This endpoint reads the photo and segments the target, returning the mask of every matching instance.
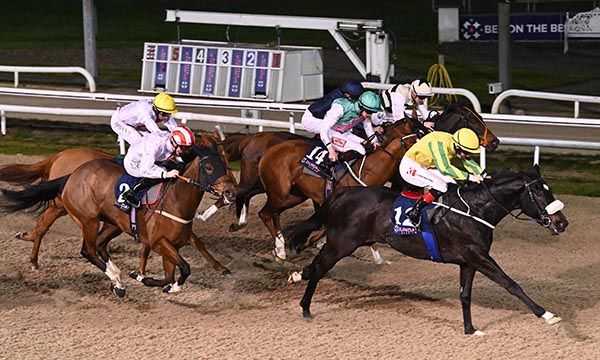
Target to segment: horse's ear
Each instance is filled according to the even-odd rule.
[[[541,170],[539,164],[535,164],[529,169],[529,173],[533,175],[537,178],[541,177]]]

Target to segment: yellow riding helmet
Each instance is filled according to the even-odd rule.
[[[169,94],[165,93],[161,93],[156,95],[153,101],[153,105],[158,111],[170,114],[174,114],[178,111],[174,100]]]
[[[463,150],[470,153],[476,154],[480,153],[479,143],[479,139],[475,132],[468,128],[461,128],[453,134],[453,140],[456,145]]]

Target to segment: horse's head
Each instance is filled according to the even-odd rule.
[[[444,131],[449,133],[453,133],[461,128],[467,127],[474,131],[478,136],[480,140],[480,145],[484,147],[489,151],[493,151],[499,146],[499,140],[485,124],[481,116],[474,111],[466,107],[450,107],[441,114],[439,114],[432,119],[435,123],[436,130]]]
[[[418,137],[414,133],[416,128],[420,126],[420,122],[416,119],[407,116],[404,120],[397,121],[392,123],[384,123],[382,126],[384,130],[381,136],[381,141],[383,148],[387,144],[393,139],[400,138],[402,142],[407,149],[415,143]]]
[[[236,190],[236,180],[229,168],[226,156],[218,138],[214,135],[200,134],[196,134],[196,142],[193,147],[194,154],[198,156],[199,167],[197,182],[199,186],[217,197],[222,197],[226,203],[235,202]]]
[[[522,212],[531,218],[541,225],[549,229],[555,235],[564,232],[569,222],[561,211],[565,205],[555,198],[553,193],[541,175],[539,166],[535,165],[528,172],[524,173],[525,185],[525,191],[522,192],[520,200]]]

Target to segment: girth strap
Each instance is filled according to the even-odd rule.
[[[192,222],[193,220],[193,218],[189,220],[186,220],[169,213],[163,210],[154,210],[154,212],[158,214],[166,217],[179,223],[184,224],[188,224]]]

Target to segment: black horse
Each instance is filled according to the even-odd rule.
[[[484,334],[474,328],[471,318],[471,292],[474,275],[478,271],[523,301],[536,316],[543,317],[549,325],[559,322],[561,318],[545,310],[528,297],[519,285],[506,274],[489,254],[493,239],[493,227],[514,210],[519,209],[523,213],[555,234],[563,232],[569,223],[561,211],[562,203],[555,199],[552,192],[541,176],[539,167],[535,166],[526,172],[498,174],[471,189],[454,187],[438,201],[464,212],[467,203],[471,210],[470,214],[484,222],[459,214],[440,206],[433,210],[431,221],[436,234],[442,262],[460,265],[460,293],[464,322],[465,334]],[[337,190],[316,214],[304,222],[295,226],[294,236],[290,238],[293,246],[299,247],[311,232],[327,224],[327,241],[310,265],[303,270],[301,278],[309,281],[301,302],[304,317],[311,317],[310,303],[318,282],[340,259],[350,255],[360,246],[381,242],[409,256],[420,259],[429,259],[428,251],[422,240],[416,235],[398,237],[392,234],[394,226],[390,213],[398,193],[382,188],[363,188],[351,187]]]

